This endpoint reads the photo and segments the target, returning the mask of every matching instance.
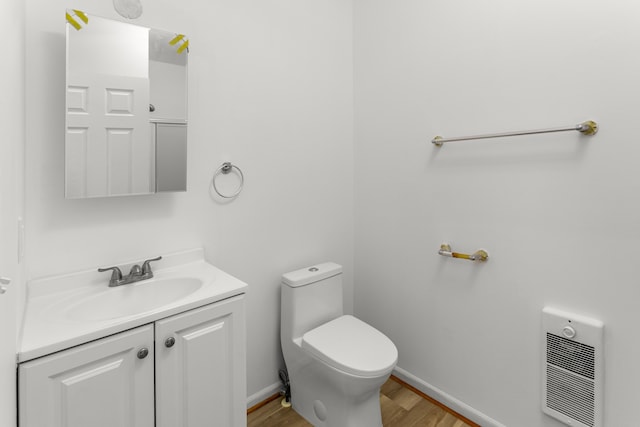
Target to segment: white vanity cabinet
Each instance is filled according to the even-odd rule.
[[[153,325],[147,325],[19,365],[19,427],[87,427],[91,426],[154,427],[154,344]]]
[[[19,368],[19,427],[25,427],[229,427],[246,427],[245,320],[244,295],[234,297],[158,320],[152,323],[21,364]]]

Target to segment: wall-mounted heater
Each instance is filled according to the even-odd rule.
[[[543,309],[543,368],[542,409],[544,413],[572,427],[603,427],[603,323],[597,320],[553,309],[548,307]]]

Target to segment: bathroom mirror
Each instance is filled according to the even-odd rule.
[[[188,39],[183,35],[89,15],[77,10],[67,10],[66,15],[66,83],[65,198],[85,198],[147,194],[166,191],[186,191],[187,107],[187,83]]]

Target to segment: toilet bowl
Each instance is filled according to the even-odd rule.
[[[334,263],[324,263],[285,274],[282,281],[281,344],[290,382],[293,408],[310,423],[318,427],[382,427],[379,398],[380,386],[388,379],[397,362],[398,352],[393,342],[382,333],[371,326],[351,315],[344,315],[342,295],[342,267]]]

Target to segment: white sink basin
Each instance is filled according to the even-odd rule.
[[[140,326],[212,303],[237,296],[246,292],[248,285],[205,261],[203,249],[191,249],[166,255],[154,265],[154,278],[116,287],[108,287],[109,277],[95,268],[77,272],[41,278],[28,282],[27,297],[20,349],[18,356],[20,362],[30,360],[87,342]],[[123,272],[129,270],[136,262],[120,263]]]
[[[198,278],[185,277],[181,278],[151,279],[134,283],[111,288],[106,287],[105,291],[87,297],[76,302],[66,309],[66,316],[70,319],[92,321],[113,319],[151,311],[175,302],[199,290],[205,284]]]

